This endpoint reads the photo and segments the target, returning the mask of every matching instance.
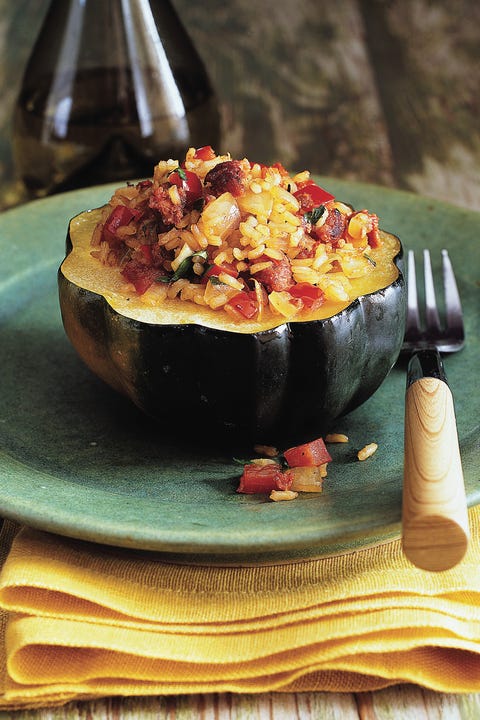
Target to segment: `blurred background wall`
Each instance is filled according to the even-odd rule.
[[[474,0],[314,0],[172,0],[207,67],[220,102],[223,130],[222,150],[267,163],[278,160],[295,171],[308,168],[320,174],[402,188],[480,210],[480,2]],[[10,142],[13,105],[28,55],[48,4],[48,0],[0,0],[0,209],[14,203],[17,197]]]

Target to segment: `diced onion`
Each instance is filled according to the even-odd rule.
[[[214,239],[217,245],[217,238],[223,239],[239,226],[241,216],[239,208],[235,199],[231,193],[226,192],[206,205],[199,222],[200,229],[209,240]]]

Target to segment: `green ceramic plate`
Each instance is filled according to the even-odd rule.
[[[64,254],[64,242],[69,218],[84,209],[100,205],[110,197],[113,185],[83,190],[31,203],[0,215],[0,384],[0,513],[9,518],[55,533],[116,546],[160,552],[162,557],[178,561],[210,563],[281,562],[345,552],[398,537],[400,528],[405,367],[396,367],[372,399],[337,425],[339,431],[349,434],[350,444],[331,447],[333,461],[322,495],[302,495],[292,503],[273,503],[261,497],[235,494],[240,469],[229,453],[217,449],[215,439],[200,448],[165,440],[159,428],[90,374],[77,358],[63,331],[57,300],[56,272]],[[450,249],[465,310],[467,348],[446,360],[446,369],[455,398],[464,470],[470,505],[480,502],[478,439],[479,398],[477,387],[480,327],[478,317],[479,215],[425,198],[369,186],[324,179],[324,184],[341,198],[359,208],[366,207],[380,214],[382,227],[399,235],[406,248],[431,247],[437,268],[442,246]],[[358,463],[355,451],[372,440],[379,444],[378,453],[366,462]]]

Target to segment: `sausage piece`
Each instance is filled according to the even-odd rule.
[[[226,192],[230,192],[234,196],[240,196],[243,192],[243,184],[244,174],[239,161],[233,160],[223,162],[218,164],[209,171],[205,177],[204,182],[209,193],[217,197]]]
[[[335,209],[329,211],[328,215],[323,225],[318,228],[316,227],[312,229],[312,234],[322,242],[325,243],[330,243],[334,248],[338,242],[344,235],[347,225],[347,217],[340,212],[336,207]]]
[[[267,288],[268,292],[276,291],[280,292],[287,289],[293,285],[293,276],[289,260],[285,256],[285,258],[275,263],[272,267],[264,269],[255,275],[256,279]]]

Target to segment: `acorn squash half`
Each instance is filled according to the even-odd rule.
[[[81,358],[94,373],[113,388],[129,397],[138,407],[161,423],[167,432],[179,438],[210,436],[211,441],[228,439],[284,446],[309,440],[334,428],[336,420],[361,404],[380,386],[398,357],[403,338],[405,318],[405,284],[401,269],[402,247],[397,237],[382,231],[382,246],[371,251],[380,271],[371,275],[374,285],[345,307],[327,304],[321,308],[322,316],[298,321],[280,322],[274,327],[247,322],[237,325],[223,313],[214,312],[176,299],[157,308],[147,306],[137,297],[120,292],[118,272],[113,268],[102,266],[90,255],[89,239],[101,211],[92,209],[70,220],[67,238],[67,255],[58,272],[60,306],[66,334]]]

